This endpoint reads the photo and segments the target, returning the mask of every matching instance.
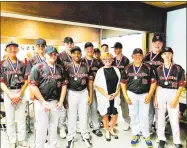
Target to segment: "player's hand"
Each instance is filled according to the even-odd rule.
[[[42,103],[42,107],[43,106],[45,111],[47,112],[50,111],[51,108],[49,107],[50,105],[47,101],[43,101]]]
[[[11,104],[14,105],[18,104],[21,99],[16,97],[12,98],[11,99]]]
[[[151,100],[151,96],[149,95],[148,94],[145,98],[144,103],[146,104],[150,103]]]
[[[129,97],[125,99],[128,105],[132,105],[132,102],[130,98]]]
[[[59,103],[55,104],[55,108],[58,110],[62,108],[63,102],[57,102]]]
[[[155,95],[154,102],[154,106],[157,110],[158,108],[158,104],[157,97]]]
[[[107,99],[109,100],[113,100],[114,97],[111,95],[107,95]]]
[[[173,102],[170,103],[170,108],[174,109],[174,107],[175,109],[178,103],[178,101],[179,100],[175,99],[171,101]]]
[[[92,103],[92,98],[90,96],[88,100],[88,105],[91,105]]]

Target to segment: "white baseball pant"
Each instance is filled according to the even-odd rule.
[[[166,141],[165,132],[165,119],[166,107],[168,112],[171,126],[173,135],[173,140],[174,144],[181,144],[180,136],[179,119],[179,104],[177,104],[176,108],[172,109],[171,107],[170,109],[170,103],[172,102],[176,95],[177,89],[170,89],[159,87],[157,91],[157,95],[158,107],[157,112],[158,110],[158,130],[157,132],[159,140],[161,140]]]
[[[91,106],[90,104],[90,108],[89,112],[88,117],[90,117],[90,120],[93,125],[93,130],[96,130],[100,128],[99,119],[98,120],[97,106],[97,102],[96,93],[94,90],[93,96],[93,100]]]
[[[75,137],[76,133],[77,114],[78,113],[80,125],[80,129],[81,135],[85,138],[89,138],[88,129],[88,106],[89,108],[88,101],[88,91],[89,90],[85,89],[81,91],[75,91],[69,90],[68,93],[68,102],[69,106],[68,111],[68,131],[67,140],[69,141],[73,139]]]
[[[150,136],[149,129],[149,121],[148,117],[149,111],[149,104],[145,104],[144,102],[145,98],[148,93],[140,94],[136,94],[130,91],[127,91],[128,95],[130,98],[133,104],[129,105],[129,110],[131,121],[131,126],[133,135],[139,135],[141,131],[143,135],[146,138]]]
[[[22,141],[25,140],[26,134],[26,116],[25,118],[26,103],[25,99],[23,99],[16,105],[12,105],[9,97],[5,92],[4,95],[4,102],[6,115],[7,129],[7,133],[9,140],[10,144],[15,143],[16,143],[16,136],[15,119],[15,115],[17,120],[18,136],[18,141]],[[21,89],[13,89],[15,90],[10,90],[13,96],[17,94],[20,90]]]
[[[35,148],[44,148],[44,146],[47,136],[47,130],[48,132],[48,148],[57,148],[58,146],[58,139],[57,130],[59,115],[59,111],[55,109],[51,109],[50,111],[46,112],[44,109],[44,108],[41,103],[37,100],[35,100],[35,110],[36,128],[36,135],[35,144]],[[55,100],[54,101],[50,101],[48,102],[54,105],[59,101]]]

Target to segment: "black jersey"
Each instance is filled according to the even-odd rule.
[[[69,90],[78,91],[84,90],[84,89],[89,87],[87,87],[88,85],[88,80],[93,80],[94,78],[94,77],[93,73],[88,65],[83,62],[80,62],[79,66],[77,67],[75,67],[73,62],[66,64],[65,67],[66,72],[67,72],[69,84],[68,83],[68,88]]]
[[[117,60],[117,57],[115,57],[113,62],[112,65],[116,67],[120,70],[120,73],[122,73],[122,72],[127,65],[129,64],[129,60],[126,56],[122,55],[120,60]]]
[[[155,75],[153,70],[152,70],[150,65],[146,63],[142,63],[140,67],[139,68],[135,68],[135,67],[133,63],[126,66],[126,67],[122,74],[122,82],[127,84],[127,88],[128,90],[133,92],[137,94],[141,94],[149,92],[150,87],[151,83],[155,82],[156,80]],[[136,69],[138,70],[136,71],[135,69]]]
[[[40,54],[35,54],[37,55],[34,55],[31,59],[27,61],[26,73],[27,77],[30,73],[33,66],[46,60],[44,59],[43,59],[38,55]]]
[[[154,69],[155,70],[158,66],[162,65],[164,61],[163,60],[161,56],[161,53],[157,54],[152,53],[154,52],[149,52],[149,53],[145,55],[143,61],[146,63],[150,64],[153,70]]]
[[[59,100],[60,98],[61,93],[61,89],[63,85],[67,85],[68,83],[68,81],[65,72],[61,66],[57,64],[56,63],[53,70],[46,62],[42,62],[35,65],[34,66],[31,71],[30,76],[30,85],[33,85],[38,87],[42,95],[46,101]]]
[[[9,87],[11,89],[17,88],[21,88],[21,86],[26,82],[24,81],[28,79],[28,78],[25,74],[26,68],[26,64],[21,61],[17,59],[17,62],[16,63],[12,63],[12,62],[8,57],[8,59],[1,62],[1,82],[5,83],[7,87]]]
[[[104,66],[103,65],[99,60],[98,60],[94,58],[91,60],[87,60],[85,56],[84,58],[81,59],[81,62],[83,62],[88,65],[91,69],[91,70],[93,73],[94,77],[95,77],[98,70],[99,69]]]
[[[185,85],[185,72],[183,68],[179,65],[173,63],[171,64],[169,69],[167,69],[164,67],[164,63],[162,66],[160,66],[155,70],[156,78],[158,85],[159,86],[164,87],[162,88],[175,89],[179,89],[177,88],[181,86],[184,87]]]
[[[66,52],[68,51],[65,51],[61,52],[59,55],[58,53],[57,60],[57,64],[58,64],[64,67],[65,65],[71,62],[72,62],[72,58],[70,54],[69,56],[69,53]]]

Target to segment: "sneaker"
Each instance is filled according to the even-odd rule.
[[[140,136],[138,135],[132,137],[134,138],[131,140],[131,145],[133,146],[137,146],[139,144],[140,140]]]
[[[93,146],[91,142],[90,138],[86,138],[82,137],[82,139],[85,143],[87,146],[88,148],[89,146],[89,148]]]
[[[96,135],[96,136],[101,137],[103,136],[102,132],[98,129],[96,130],[91,131]]]
[[[66,133],[65,129],[63,128],[61,128],[60,131],[60,137],[63,139],[65,139],[67,134]]]
[[[10,148],[16,148],[16,144],[15,143],[11,143],[13,144],[10,144]]]
[[[18,145],[22,147],[27,147],[28,148],[29,147],[27,141],[23,140],[24,141],[20,141],[19,140]]]
[[[129,124],[125,122],[123,129],[124,131],[128,131],[130,129],[130,125]]]
[[[175,143],[174,148],[182,148],[183,147],[182,144],[176,144]]]
[[[70,140],[70,142],[69,140],[66,148],[73,148],[74,144],[74,140]]]
[[[111,136],[109,131],[107,129],[105,137],[106,139],[106,141],[111,141]]]
[[[148,148],[153,148],[153,145],[151,139],[150,141],[150,137],[147,137],[145,140],[147,147]]]
[[[161,140],[160,139],[158,148],[165,148],[166,142]]]

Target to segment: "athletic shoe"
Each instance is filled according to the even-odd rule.
[[[183,147],[182,144],[176,144],[175,143],[174,148],[182,148]]]
[[[124,126],[123,129],[124,131],[128,131],[130,129],[130,125],[128,123],[124,122]]]
[[[61,128],[60,131],[60,137],[63,139],[65,139],[67,134],[66,133],[65,129],[63,128]]]
[[[153,145],[151,139],[150,141],[150,137],[147,137],[145,140],[145,142],[147,146],[147,148],[153,148]]]
[[[24,141],[19,141],[18,144],[20,147],[27,147],[28,148],[29,147],[27,141],[23,140]]]
[[[89,148],[93,146],[91,142],[90,138],[86,138],[82,137],[82,139],[85,143],[87,146],[88,148],[89,146]]]
[[[133,146],[137,146],[139,144],[140,140],[140,136],[138,135],[132,137],[134,138],[131,140],[131,145]]]
[[[96,130],[91,131],[96,135],[96,136],[101,137],[103,136],[102,132],[98,129]]]
[[[74,144],[74,140],[70,140],[70,142],[69,140],[66,148],[73,148]]]
[[[161,140],[160,139],[158,148],[165,148],[166,144],[166,142]]]

